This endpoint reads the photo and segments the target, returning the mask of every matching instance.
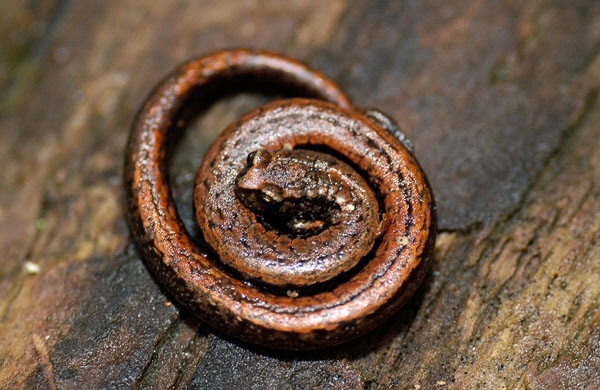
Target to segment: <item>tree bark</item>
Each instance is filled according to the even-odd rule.
[[[28,388],[474,388],[596,388],[600,386],[600,150],[597,146],[600,138],[600,3],[592,0],[478,1],[243,1],[163,2],[50,0],[42,3],[17,0],[4,4],[0,20],[0,162],[2,168],[0,206],[0,388]],[[338,82],[359,107],[375,107],[393,116],[416,145],[415,153],[429,177],[438,206],[440,229],[432,268],[414,298],[396,316],[365,337],[329,350],[310,352],[278,352],[238,343],[206,327],[184,308],[177,306],[145,267],[130,236],[124,213],[121,175],[125,142],[135,113],[154,85],[177,65],[194,56],[231,47],[265,48],[299,58]],[[174,150],[170,170],[179,211],[186,224],[192,224],[191,196],[194,174],[209,143],[231,121],[267,100],[264,95],[245,93],[219,100],[191,122]]]

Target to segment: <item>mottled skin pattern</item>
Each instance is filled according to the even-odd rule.
[[[249,280],[292,289],[308,286],[329,280],[353,268],[372,248],[379,233],[380,220],[377,199],[364,179],[349,166],[331,155],[307,150],[285,148],[272,153],[262,149],[251,152],[246,165],[235,179],[234,186],[228,182],[217,186],[205,186],[203,178],[207,176],[206,170],[216,170],[209,162],[202,165],[198,172],[199,184],[196,188],[194,199],[198,213],[198,222],[208,243],[221,260]],[[222,206],[212,200],[220,196],[220,191],[234,191],[241,202],[248,209],[252,224],[239,233],[242,239],[227,241],[227,225],[239,226],[247,222],[241,214],[248,211],[242,208],[239,214],[228,213],[234,220],[220,220],[217,216],[219,211],[211,209],[211,205]],[[230,198],[234,203],[227,206],[237,209],[242,207],[234,198]],[[222,245],[226,240],[229,245]]]
[[[401,142],[381,126],[377,119],[369,118],[351,106],[344,94],[330,80],[295,61],[266,52],[236,50],[216,53],[185,63],[159,85],[143,106],[133,125],[126,154],[124,175],[131,230],[148,265],[173,296],[213,327],[245,341],[275,348],[300,349],[320,348],[341,343],[369,331],[393,314],[408,300],[420,283],[428,267],[435,238],[435,209],[429,185],[416,160]],[[195,191],[217,194],[196,205],[197,220],[204,209],[211,212],[204,220],[220,225],[223,237],[218,246],[227,247],[228,243],[243,240],[259,223],[255,214],[240,202],[234,191],[237,177],[247,164],[249,154],[258,150],[275,151],[306,146],[332,150],[365,177],[379,200],[380,213],[385,214],[386,227],[368,256],[342,278],[335,278],[306,292],[288,294],[247,282],[220,264],[214,253],[194,244],[179,218],[167,185],[165,161],[165,140],[173,118],[192,90],[217,79],[256,76],[263,80],[299,88],[304,96],[316,97],[323,100],[295,99],[276,102],[253,111],[232,124],[217,138],[205,157],[204,165],[210,168],[197,176]],[[231,186],[228,190],[213,190],[224,183]],[[210,231],[202,231],[209,242]],[[239,204],[238,208],[228,208],[233,204]]]

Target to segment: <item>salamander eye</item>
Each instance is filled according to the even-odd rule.
[[[248,154],[247,158],[247,162],[248,166],[263,167],[267,167],[271,161],[272,157],[271,153],[263,149],[259,149]]]
[[[261,201],[266,204],[270,204],[274,202],[273,198],[263,193],[260,197]]]
[[[277,203],[283,201],[282,191],[279,187],[272,185],[268,185],[263,188],[259,196],[262,202],[266,204],[272,204]]]
[[[257,151],[252,151],[254,152],[249,153],[247,157],[247,165],[249,166],[253,165],[254,159],[257,153]]]

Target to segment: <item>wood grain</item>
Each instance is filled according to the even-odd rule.
[[[523,2],[484,0],[418,1],[248,1],[158,2],[124,1],[15,1],[5,3],[0,18],[0,281],[0,388],[9,388],[418,388],[595,388],[600,386],[600,250],[600,150],[600,110],[597,94],[600,83],[600,4],[592,0]],[[441,231],[431,272],[409,306],[373,333],[348,345],[314,353],[280,353],[233,343],[172,304],[140,260],[125,223],[121,175],[124,146],[134,114],[157,80],[189,57],[229,47],[258,47],[280,51],[305,61],[339,82],[357,105],[380,108],[396,119],[415,143],[416,154],[430,178],[437,202]],[[170,171],[181,216],[190,225],[192,178],[209,141],[238,116],[269,99],[263,95],[243,94],[221,99],[205,111],[188,113],[194,120],[174,146]]]

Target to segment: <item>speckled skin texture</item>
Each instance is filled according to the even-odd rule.
[[[377,199],[365,180],[352,168],[331,155],[302,149],[281,149],[271,153],[261,149],[252,153],[253,160],[237,179],[233,173],[240,170],[236,165],[243,162],[248,148],[239,146],[233,153],[227,145],[216,143],[210,149],[216,149],[211,159],[205,159],[198,172],[194,198],[198,223],[209,245],[222,261],[251,281],[295,289],[327,281],[352,269],[372,249],[381,223]],[[255,144],[248,139],[264,134],[259,143],[273,133],[273,127],[260,125],[254,129],[247,129],[243,126],[227,133],[245,135],[242,142],[250,147]],[[273,118],[272,126],[296,126],[295,123],[281,123]],[[219,176],[216,182],[210,178]],[[258,115],[268,115],[263,111]]]
[[[320,348],[341,343],[371,330],[398,310],[410,297],[421,281],[428,266],[435,238],[435,209],[430,188],[416,160],[399,139],[351,106],[344,94],[330,80],[294,61],[270,53],[239,50],[212,54],[185,64],[164,81],[147,100],[134,123],[126,155],[125,172],[129,222],[139,247],[151,269],[172,295],[210,325],[242,340],[275,348],[302,349]],[[204,165],[215,169],[200,170],[195,185],[209,190],[224,183],[232,183],[232,188],[216,191],[217,198],[196,204],[197,215],[206,209],[211,213],[205,219],[218,221],[222,235],[218,247],[227,247],[227,242],[237,242],[250,234],[246,229],[258,226],[245,211],[225,207],[240,201],[235,194],[235,180],[244,168],[249,153],[261,149],[274,151],[308,145],[335,152],[365,177],[378,199],[378,214],[385,215],[385,230],[378,226],[375,247],[351,269],[309,290],[293,294],[260,287],[240,278],[237,272],[228,270],[211,250],[195,245],[180,221],[167,185],[165,162],[165,141],[172,119],[192,89],[222,77],[234,78],[247,75],[260,77],[300,88],[306,96],[317,97],[323,100],[295,99],[280,101],[260,108],[239,119],[219,136],[206,154]],[[266,236],[259,234],[254,239],[267,245]],[[236,223],[228,222],[227,215],[240,219]],[[209,242],[210,231],[202,231]]]

